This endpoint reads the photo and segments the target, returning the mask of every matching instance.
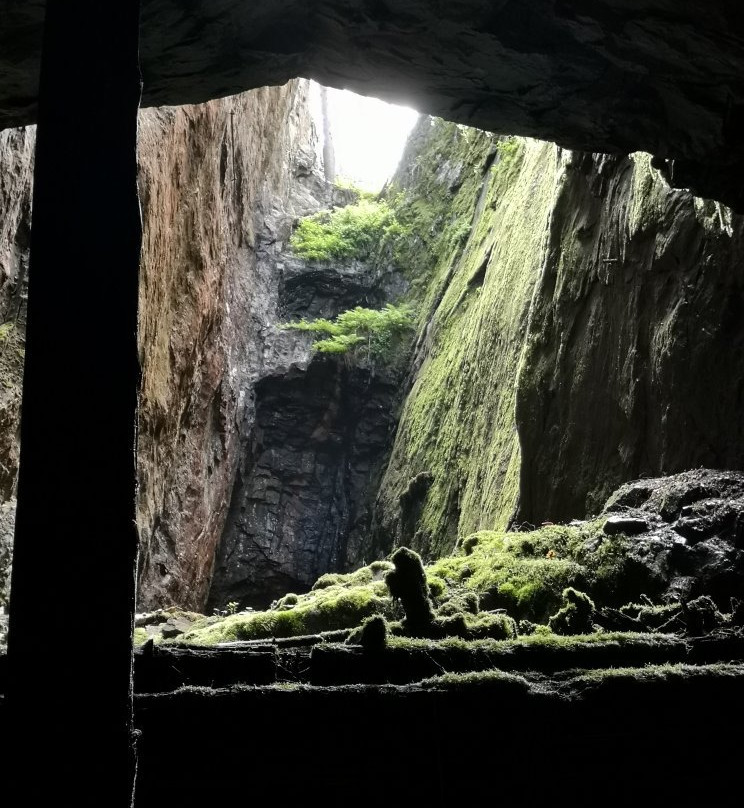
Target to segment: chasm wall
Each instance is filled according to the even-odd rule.
[[[171,605],[200,610],[260,592],[261,603],[294,587],[307,587],[324,571],[349,569],[404,543],[434,557],[476,530],[583,517],[597,512],[610,492],[629,479],[699,467],[742,468],[743,324],[742,219],[723,206],[670,187],[642,152],[620,157],[566,151],[546,142],[501,136],[422,117],[386,195],[404,232],[368,264],[319,265],[295,260],[287,246],[295,219],[325,206],[347,204],[353,197],[326,184],[308,106],[308,85],[301,81],[191,107],[142,111],[140,119],[140,184],[145,225],[140,298],[140,345],[143,376],[139,444],[140,609]],[[33,128],[2,132],[2,341],[3,384],[0,485],[3,499],[2,569],[9,567],[22,361]],[[330,316],[356,304],[377,305],[401,295],[416,304],[417,332],[410,360],[392,376],[372,376],[332,359],[313,358],[308,336],[275,328],[290,316]]]
[[[703,466],[736,469],[744,463],[741,404],[744,393],[742,219],[721,205],[669,187],[645,153],[614,157],[567,151],[541,141],[501,138],[445,123],[424,121],[394,183],[401,217],[410,221],[414,234],[404,248],[421,307],[421,322],[407,399],[378,501],[378,539],[383,547],[406,542],[430,556],[449,550],[468,533],[514,524],[565,521],[597,513],[610,493],[626,480]]]

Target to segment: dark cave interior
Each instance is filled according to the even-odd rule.
[[[236,798],[279,802],[309,796],[339,803],[350,799],[443,804],[506,794],[530,803],[561,798],[587,802],[623,796],[640,802],[723,793],[733,780],[742,747],[735,731],[744,715],[741,678],[713,687],[703,678],[681,684],[618,682],[578,709],[568,701],[545,703],[502,684],[473,693],[417,694],[360,684],[340,689],[259,692],[250,686],[216,696],[198,688],[174,694],[139,696],[134,726],[131,672],[136,557],[134,440],[137,384],[137,272],[141,227],[135,181],[136,113],[139,102],[138,41],[146,105],[193,102],[302,75],[391,98],[415,98],[420,109],[483,128],[542,137],[589,151],[649,150],[675,183],[743,209],[744,14],[736,2],[677,4],[663,0],[571,0],[525,4],[461,0],[443,7],[422,0],[244,4],[143,0],[141,23],[135,3],[51,0],[24,4],[3,2],[0,38],[5,87],[0,93],[1,126],[39,121],[16,550],[9,648],[9,674],[2,739],[16,771],[34,771],[13,783],[19,806],[50,804],[64,794],[77,805],[129,805],[139,742],[136,806],[218,803]],[[50,611],[90,585],[98,579],[105,609],[90,610],[87,629],[95,640],[77,640]],[[71,558],[72,528],[60,520],[74,488],[86,491],[86,513],[74,527],[77,553]],[[72,298],[59,279],[73,270],[84,293]],[[34,626],[52,620],[44,646],[35,641]],[[77,135],[88,125],[97,129],[96,149]],[[42,55],[38,95],[35,67]],[[86,101],[84,119],[75,101]]]

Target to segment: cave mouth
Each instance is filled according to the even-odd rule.
[[[15,610],[14,740],[27,738],[25,726],[48,726],[51,732],[24,744],[19,757],[41,754],[48,763],[47,790],[57,785],[55,774],[90,794],[100,777],[109,793],[116,795],[111,804],[124,804],[123,796],[132,789],[134,735],[131,735],[131,643],[123,641],[132,617],[132,570],[135,550],[132,459],[134,380],[137,378],[134,337],[137,290],[131,284],[131,270],[137,264],[131,246],[138,241],[137,206],[133,193],[134,164],[134,112],[139,91],[135,58],[138,22],[130,4],[107,4],[99,26],[110,34],[85,42],[84,33],[91,4],[48,4],[42,110],[48,127],[38,171],[38,188],[43,192],[36,201],[34,247],[35,270],[46,266],[49,280],[38,285],[36,320],[46,325],[46,337],[38,326],[27,354],[27,369],[34,371],[25,382],[33,404],[24,415],[25,493],[37,492],[37,498],[27,497],[21,533],[27,541],[13,577],[20,584],[21,608]],[[734,747],[728,743],[727,721],[741,723],[741,672],[734,666],[687,676],[687,667],[651,671],[646,679],[624,671],[603,678],[595,690],[595,678],[573,682],[583,713],[562,709],[568,701],[573,709],[573,700],[554,699],[547,710],[544,690],[525,689],[523,680],[504,676],[479,677],[466,683],[475,686],[475,697],[459,697],[460,680],[444,695],[434,686],[434,696],[418,696],[425,688],[412,688],[413,699],[397,699],[397,692],[355,688],[317,693],[278,688],[261,692],[209,693],[197,688],[162,698],[137,698],[138,723],[143,728],[140,805],[148,786],[162,800],[175,795],[184,804],[196,794],[214,797],[214,767],[203,776],[172,777],[184,760],[174,737],[210,738],[210,746],[226,763],[219,786],[223,794],[246,793],[242,763],[247,759],[268,778],[274,794],[278,781],[290,790],[286,755],[266,755],[267,739],[271,751],[286,748],[285,724],[275,720],[279,704],[290,704],[292,716],[317,730],[291,771],[304,786],[328,768],[329,740],[342,773],[339,781],[350,790],[369,782],[370,762],[388,764],[379,750],[392,751],[397,771],[405,760],[416,774],[432,763],[432,746],[443,736],[473,739],[469,760],[487,777],[438,777],[433,786],[416,775],[394,785],[407,796],[456,799],[493,781],[493,734],[499,751],[507,753],[515,737],[518,755],[497,756],[521,785],[552,793],[554,781],[541,789],[534,762],[547,759],[542,745],[547,737],[553,755],[549,758],[561,771],[571,771],[574,753],[586,766],[581,784],[571,783],[589,793],[603,793],[619,758],[634,772],[633,762],[655,758],[665,774],[673,772],[681,795],[686,792],[695,767],[697,775],[735,771]],[[731,110],[725,119],[737,123],[740,93],[718,103],[729,84],[714,68],[714,82],[680,82],[694,88],[689,98],[713,98],[712,112],[677,95],[666,104],[659,84],[642,81],[646,71],[650,77],[661,75],[661,85],[667,85],[676,65],[698,67],[699,59],[689,59],[686,48],[654,48],[667,31],[677,31],[665,21],[651,27],[651,47],[645,31],[627,21],[608,3],[599,3],[600,23],[584,14],[587,3],[555,3],[555,15],[543,15],[536,8],[525,20],[518,3],[494,9],[491,4],[473,4],[474,23],[482,28],[468,38],[476,47],[466,49],[457,46],[462,33],[462,4],[453,4],[439,13],[454,14],[454,25],[437,21],[434,27],[455,38],[445,40],[445,51],[467,55],[470,50],[477,61],[493,52],[495,32],[502,32],[513,63],[530,54],[534,43],[538,57],[531,66],[539,97],[531,101],[531,112],[511,103],[508,93],[477,94],[461,107],[461,114],[493,114],[493,107],[508,106],[512,119],[529,112],[526,128],[545,114],[548,127],[558,128],[567,117],[561,100],[586,84],[586,76],[608,76],[608,85],[588,94],[590,113],[576,116],[566,137],[605,136],[605,145],[637,142],[635,128],[648,115],[647,141],[679,149],[690,159],[675,166],[675,177],[691,169],[704,188],[721,182],[722,170],[738,166],[736,158],[727,161],[727,147],[735,141],[729,126],[720,127],[720,109]],[[55,603],[63,602],[67,591],[83,592],[93,576],[108,570],[106,619],[111,621],[112,632],[96,632],[96,664],[70,646],[67,634],[51,632],[53,658],[59,686],[51,694],[48,685],[50,648],[34,648],[34,628],[44,623],[48,605],[39,597],[40,590]],[[276,18],[259,27],[234,25],[235,31],[246,30],[254,48],[269,45],[271,57],[245,58],[241,47],[230,47],[249,71],[264,71],[274,78],[305,58],[297,49],[313,27],[304,17],[296,25],[278,25]],[[371,25],[356,3],[321,17],[321,33],[329,34],[323,48],[306,50],[337,64],[332,33],[344,30],[350,12],[352,24],[371,31],[360,39],[348,37],[347,48],[365,45],[386,29],[394,12],[384,3],[374,5],[374,16],[383,20]],[[86,87],[100,140],[91,153],[81,150],[77,126],[73,135],[64,105],[52,102],[69,98],[69,87]],[[193,28],[194,20],[183,18],[184,25],[144,25],[143,60],[151,69],[169,49],[163,46],[170,35],[191,46],[205,41]],[[58,522],[69,503],[69,488],[58,483],[74,479],[90,495],[86,523],[72,527]],[[136,663],[156,671],[201,667],[204,676],[204,657],[175,663],[151,647]],[[55,280],[66,273],[53,271],[62,265],[76,272],[81,288],[90,291],[68,308],[59,304],[71,298]],[[636,37],[651,56],[652,67],[636,70],[637,49],[630,49],[629,72],[621,67],[615,55]],[[391,60],[418,70],[411,81],[424,87],[421,71],[437,63],[438,53],[420,64],[401,58],[397,48],[380,48],[386,66]],[[498,709],[501,702],[516,709],[506,710],[507,730],[483,729],[483,700]],[[373,729],[358,744],[345,744],[347,716],[368,716]],[[678,752],[678,739],[693,726],[695,736],[713,738],[696,750],[696,766]],[[707,121],[714,137],[696,141],[690,156],[685,152],[686,121]],[[637,742],[637,725],[646,726],[650,715],[669,721],[651,740],[661,740],[661,754],[646,738]],[[716,32],[727,30],[725,14],[707,13],[700,26],[715,41]],[[546,75],[573,75],[559,87],[560,96],[540,97]],[[367,661],[379,650],[380,629],[370,629],[361,651],[351,651],[349,659],[368,651]],[[103,260],[106,281],[128,280],[124,288],[105,286],[110,306],[101,306],[100,269]],[[741,201],[740,171],[730,170],[728,196]],[[98,167],[114,168],[96,200],[90,199],[90,188],[101,182]],[[79,400],[86,404],[85,411],[53,393],[70,390],[72,377]],[[90,225],[91,240],[80,250],[77,223],[82,218]],[[477,85],[488,87],[495,62],[487,58],[482,63],[492,66],[485,82],[480,68],[471,72]],[[597,40],[594,29],[619,37],[618,50],[606,50],[603,35]],[[455,511],[467,492],[448,491],[447,511]],[[168,94],[172,86],[153,70],[155,94]],[[90,436],[92,423],[110,440],[78,443],[80,436]],[[50,431],[48,413],[40,402],[61,399]],[[576,58],[576,43],[598,43],[585,60]],[[657,138],[658,127],[667,127],[667,116],[682,114],[670,127],[670,140]],[[699,722],[691,724],[683,715],[679,703],[704,707],[692,713]],[[669,52],[676,54],[671,67],[656,71],[656,60]],[[80,563],[69,563],[63,549],[81,546]],[[145,3],[145,13],[157,15],[174,4]],[[701,155],[714,152],[719,162],[709,171],[706,163],[701,174]],[[196,73],[189,62],[179,84],[193,86]],[[471,286],[472,294],[488,290],[488,273]],[[249,664],[272,666],[264,648]],[[75,726],[83,737],[82,746],[70,743],[69,728]],[[518,709],[526,698],[534,709],[526,722]],[[544,23],[558,21],[562,38],[557,41]],[[612,112],[606,116],[607,126],[597,131],[598,109]],[[710,659],[710,647],[698,647],[692,659]],[[572,596],[566,605],[585,612],[586,603]],[[89,332],[100,336],[92,364]],[[219,41],[241,44],[214,25]],[[342,652],[330,660],[337,673],[344,665]],[[720,37],[722,45],[738,48],[737,37]],[[518,87],[529,98],[535,97],[529,80]],[[740,88],[735,58],[730,87]],[[544,57],[551,56],[561,64],[548,71]],[[461,88],[459,78],[448,94],[456,100]],[[446,768],[435,745],[438,775]],[[43,553],[44,564],[34,576],[34,562]],[[111,79],[121,79],[120,93],[112,92]],[[64,475],[49,473],[64,459]],[[621,713],[607,730],[605,716]],[[18,94],[25,107],[34,92]],[[617,711],[618,693],[622,704],[636,709]],[[69,154],[81,155],[81,164],[69,161]],[[571,69],[589,67],[582,78]],[[110,542],[99,541],[103,525]],[[712,59],[725,66],[716,48]],[[108,70],[118,57],[124,58],[113,71]],[[234,9],[249,9],[251,4],[234,4]],[[90,366],[101,370],[92,380]],[[441,78],[431,86],[449,84]],[[464,733],[461,717],[469,719]],[[125,5],[130,16],[119,16]],[[435,491],[436,475],[428,491]]]
[[[323,151],[325,176],[340,185],[357,187],[366,192],[377,194],[394,174],[403,152],[407,138],[420,115],[412,108],[386,102],[379,98],[359,95],[350,91],[325,87],[312,80],[310,86],[310,101],[312,114],[319,134],[320,147]]]
[[[527,411],[526,423],[541,423],[550,413],[550,400],[538,392],[554,380],[529,377],[530,368],[551,366],[542,355],[530,356],[520,346],[561,345],[560,333],[524,332],[542,321],[531,314],[551,294],[550,279],[570,258],[583,273],[591,304],[607,306],[608,344],[628,338],[615,311],[627,283],[642,286],[632,273],[666,273],[662,288],[650,295],[663,310],[669,302],[669,270],[681,271],[681,253],[705,247],[707,261],[726,269],[722,255],[733,232],[730,211],[670,187],[648,155],[571,154],[550,143],[501,135],[427,118],[414,134],[416,147],[401,170],[405,185],[392,189],[399,229],[414,245],[365,246],[365,255],[340,258],[321,252],[317,242],[334,233],[331,219],[312,231],[313,243],[295,240],[309,214],[295,218],[278,240],[275,227],[265,269],[281,265],[281,281],[276,292],[276,351],[281,361],[255,384],[244,449],[204,615],[185,615],[174,609],[138,616],[136,637],[141,670],[153,665],[148,688],[157,688],[163,667],[207,644],[236,662],[222,675],[265,685],[280,670],[283,685],[411,684],[456,668],[461,674],[478,654],[471,649],[456,661],[448,642],[489,642],[488,666],[518,659],[510,671],[581,668],[599,671],[627,664],[688,664],[699,652],[701,633],[731,629],[740,618],[728,596],[739,586],[723,567],[696,587],[689,571],[709,565],[720,539],[738,553],[736,520],[722,514],[738,507],[737,476],[704,472],[662,484],[650,468],[627,465],[588,486],[585,465],[574,469],[584,489],[555,491],[553,476],[541,467],[546,492],[567,503],[560,518],[529,511],[526,499],[504,501],[501,511],[458,538],[458,522],[467,506],[469,482],[430,466],[402,470],[388,492],[396,516],[375,525],[375,543],[365,546],[364,519],[377,507],[359,495],[374,489],[366,475],[401,429],[394,417],[370,429],[372,411],[394,414],[415,382],[380,368],[341,360],[331,352],[297,361],[289,340],[311,350],[320,337],[339,337],[337,318],[359,307],[378,312],[411,293],[428,302],[439,331],[458,334],[449,344],[420,323],[412,363],[416,373],[429,373],[441,356],[479,391],[460,390],[451,371],[435,383],[445,405],[426,404],[436,415],[436,432],[458,420],[456,397],[488,401],[488,407],[473,406],[461,420],[469,424],[478,409]],[[413,620],[395,591],[392,549],[412,546],[425,577],[417,585],[431,614],[418,647],[408,628]],[[491,491],[504,491],[519,435],[523,452],[532,437],[523,423],[508,426],[512,442],[491,465],[502,477],[487,483]],[[429,290],[425,268],[397,278],[389,265],[397,249],[412,261],[424,254],[442,282]],[[542,233],[548,221],[566,222],[573,252],[564,251],[559,230],[552,254],[542,253]],[[657,251],[655,241],[668,225],[666,204],[691,231]],[[497,382],[480,380],[476,362],[512,350]],[[516,572],[475,589],[467,581],[481,579],[478,565],[489,559]],[[290,553],[269,558],[265,536],[300,538]],[[324,530],[333,536],[316,559],[298,574],[293,559],[313,555],[312,544]],[[342,187],[329,206],[342,212],[360,203],[358,191]],[[524,386],[510,399],[488,400],[487,388],[510,389],[519,376]],[[540,256],[526,277],[512,257],[518,246],[524,264],[532,253]],[[583,361],[599,378],[606,345]],[[604,426],[588,436],[572,423],[573,434],[589,445],[602,439]],[[464,453],[470,427],[461,425],[451,445]],[[551,424],[533,442],[550,444],[560,425]],[[622,485],[642,475],[652,481],[623,493]],[[596,396],[591,381],[568,402]],[[347,648],[372,649],[380,656],[369,671],[370,658]],[[593,322],[584,312],[575,318],[578,335]],[[627,256],[615,282],[610,272],[618,254]],[[658,578],[663,565],[674,567],[674,581]],[[434,515],[442,527],[437,538],[426,521]],[[680,507],[658,504],[661,489]],[[482,219],[492,216],[491,230],[507,222],[492,238]],[[731,318],[727,317],[720,334],[730,342]],[[488,305],[499,328],[489,334]],[[279,655],[278,668],[267,663],[268,650]],[[607,466],[617,463],[618,448],[611,446]],[[469,326],[469,312],[479,312],[477,330]],[[519,232],[527,221],[540,237]],[[488,469],[473,475],[485,487]],[[306,159],[298,176],[312,175]],[[688,393],[694,399],[699,383],[693,379]],[[479,662],[469,673],[486,675]],[[196,667],[187,681],[200,683]],[[338,542],[345,519],[349,534]],[[652,198],[655,213],[642,208]],[[570,442],[560,451],[577,453]],[[373,474],[377,486],[386,472]],[[735,470],[735,457],[723,464]]]

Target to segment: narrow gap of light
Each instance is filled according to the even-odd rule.
[[[415,110],[385,102],[379,99],[358,95],[349,91],[329,88],[327,92],[330,126],[335,155],[336,178],[341,181],[351,181],[354,185],[371,192],[378,192],[393,175],[398,165],[407,139],[419,116]],[[314,116],[320,123],[320,88],[316,85],[312,88]],[[319,135],[322,139],[322,125],[317,125]]]

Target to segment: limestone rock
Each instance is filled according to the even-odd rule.
[[[744,469],[744,425],[740,404],[744,379],[744,279],[738,269],[744,257],[744,220],[721,207],[668,187],[647,156],[635,154],[623,159],[563,153],[561,179],[553,204],[542,265],[533,296],[517,384],[516,415],[522,454],[518,521],[564,520],[597,512],[611,492],[627,480],[676,473],[696,467]]]
[[[629,152],[641,149],[658,155],[660,165],[683,187],[695,186],[698,193],[742,206],[744,78],[744,19],[736,0],[711,4],[656,0],[641,6],[627,1],[536,0],[530,4],[452,0],[447,3],[370,3],[365,0],[316,0],[312,3],[284,0],[267,4],[197,0],[186,5],[168,0],[145,0],[142,4],[141,52],[145,105],[154,106],[201,102],[267,85],[279,85],[296,76],[312,76],[325,84],[415,103],[420,110],[481,128],[554,140],[567,147],[590,151]],[[0,10],[0,128],[31,123],[35,112],[44,4],[42,0],[3,0]]]
[[[16,501],[13,499],[0,505],[0,608],[7,609],[10,597],[10,589],[12,565],[12,551],[13,545]]]
[[[711,597],[721,611],[731,611],[731,599],[740,600],[744,597],[744,549],[741,545],[739,526],[744,515],[744,473],[703,469],[698,469],[667,477],[643,479],[625,484],[609,499],[603,513],[617,525],[646,522],[647,530],[637,534],[625,531],[631,537],[628,561],[655,583],[656,595],[668,601],[686,601],[703,596]],[[691,534],[689,513],[695,513],[695,529]]]
[[[307,341],[296,334],[276,333],[283,265],[279,259],[295,218],[327,202],[321,164],[315,150],[314,129],[308,105],[308,82],[295,82],[193,107],[144,111],[140,122],[140,184],[145,222],[140,292],[140,341],[143,363],[139,447],[140,608],[146,609],[173,604],[192,609],[205,609],[216,552],[225,523],[242,452],[242,438],[251,432],[255,411],[254,385],[263,375],[306,366],[309,360]]]
[[[608,535],[615,535],[621,533],[628,535],[634,535],[645,532],[649,529],[649,524],[645,519],[634,517],[611,516],[604,522],[603,531]]]
[[[405,256],[427,318],[419,333],[411,374],[411,385],[377,503],[375,537],[383,551],[400,542],[431,556],[451,549],[457,540],[479,530],[596,515],[612,492],[628,480],[698,467],[744,468],[744,421],[739,404],[744,376],[744,286],[739,268],[744,257],[744,220],[726,208],[671,188],[644,153],[622,158],[569,152],[544,143],[505,139],[423,119],[412,139],[391,189],[403,195],[398,217],[417,228]],[[700,532],[697,510],[718,508],[714,502],[685,514],[678,535],[693,543]],[[408,508],[408,482],[425,471],[432,483]],[[641,487],[626,494],[641,501]],[[723,504],[718,519],[731,519]]]

